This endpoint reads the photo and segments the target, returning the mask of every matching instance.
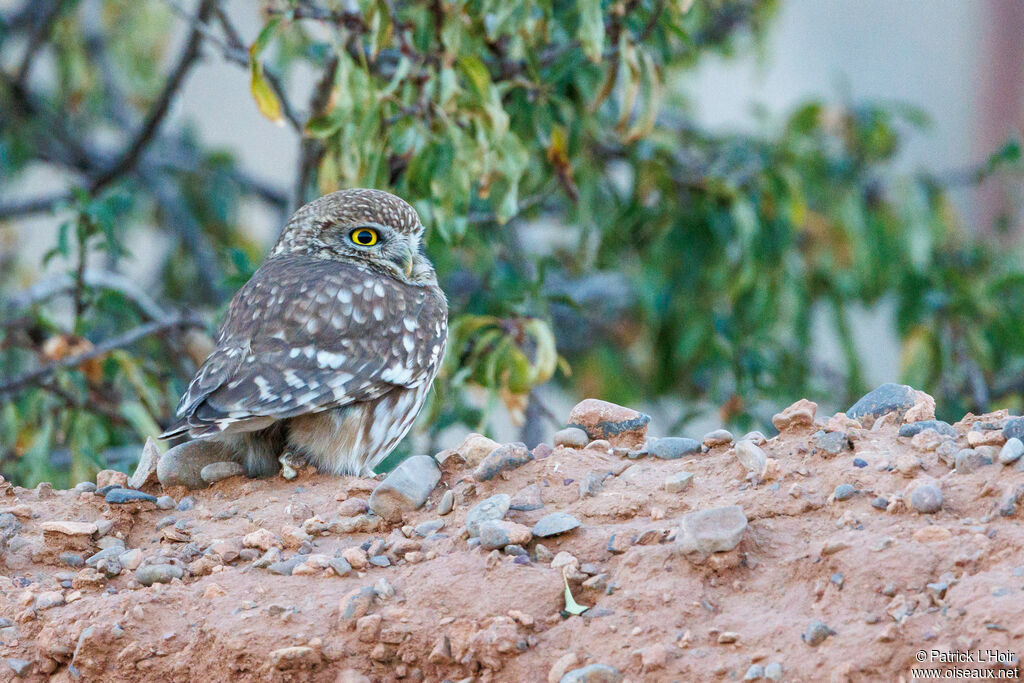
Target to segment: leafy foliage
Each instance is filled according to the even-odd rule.
[[[99,16],[75,2],[39,0],[0,19],[0,76],[0,183],[10,184],[41,163],[69,176],[70,190],[26,202],[0,203],[0,220],[53,210],[64,226],[49,257],[67,265],[66,276],[20,291],[20,269],[37,267],[31,255],[0,263],[0,287],[11,293],[0,338],[0,420],[0,467],[22,482],[79,480],[101,465],[129,465],[140,441],[168,419],[183,386],[207,351],[217,311],[254,269],[266,248],[248,236],[239,208],[260,201],[278,214],[319,194],[354,185],[392,190],[415,204],[429,230],[428,249],[452,304],[450,352],[422,426],[433,434],[456,422],[485,430],[499,405],[528,422],[538,419],[536,386],[556,380],[573,392],[625,402],[668,397],[682,400],[679,429],[698,411],[717,408],[728,423],[764,426],[773,406],[807,394],[849,399],[865,388],[851,329],[850,309],[891,301],[902,340],[905,380],[937,394],[950,415],[997,400],[1019,407],[1024,367],[1024,323],[1013,313],[1024,298],[1024,273],[1011,250],[976,239],[960,226],[940,176],[896,176],[890,167],[902,136],[923,122],[919,114],[894,105],[808,103],[761,135],[714,135],[694,125],[681,98],[665,86],[708,54],[742,50],[763,33],[775,4],[761,0],[450,1],[266,2],[264,29],[244,40],[218,0],[200,0],[181,51],[165,39],[182,12],[176,3],[103,0]],[[239,67],[263,116],[294,130],[301,157],[293,195],[247,177],[228,154],[204,148],[187,129],[171,130],[161,122],[193,63],[204,53]],[[134,236],[151,226],[171,246],[159,255],[158,282],[151,291],[116,276]],[[825,372],[811,365],[812,320],[825,310],[840,337],[846,365]],[[973,184],[1020,176],[1020,148],[1012,142],[957,182]],[[94,142],[112,129],[132,131],[119,153]],[[313,70],[312,95],[302,107],[288,93]],[[178,309],[205,306],[205,333]]]

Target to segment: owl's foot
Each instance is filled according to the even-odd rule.
[[[302,455],[287,448],[278,458],[281,465],[281,473],[284,478],[288,480],[294,479],[297,475],[299,470],[307,464],[306,458]]]

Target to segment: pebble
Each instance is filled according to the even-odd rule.
[[[187,496],[177,503],[176,509],[179,511],[186,511],[190,510],[194,507],[195,503],[195,499],[191,496]]]
[[[635,410],[597,399],[585,399],[576,405],[570,412],[567,427],[576,427],[585,431],[591,440],[607,440],[612,446],[624,448],[639,448],[644,444],[650,417]]]
[[[121,504],[139,502],[150,502],[154,503],[158,500],[155,496],[136,490],[121,488],[117,488],[108,492],[104,498],[105,502],[113,504]]]
[[[1024,453],[1024,441],[1016,437],[1010,437],[1003,446],[999,455],[999,462],[1005,465],[1018,461]]]
[[[974,472],[984,466],[992,464],[992,458],[991,458],[978,449],[961,449],[955,456],[954,464],[957,474],[968,474]]]
[[[439,515],[446,515],[453,511],[455,500],[455,496],[453,491],[449,489],[443,494],[438,506],[437,511]]]
[[[544,538],[564,533],[576,528],[580,526],[580,521],[571,515],[563,512],[555,512],[542,517],[534,526],[532,532],[534,536]]]
[[[333,557],[328,560],[328,564],[337,576],[344,576],[352,571],[352,566],[342,557]]]
[[[148,437],[144,446],[138,463],[134,472],[127,482],[128,487],[134,489],[140,489],[149,484],[158,484],[157,465],[161,455],[160,450],[156,442],[152,437]]]
[[[168,583],[176,578],[179,579],[184,576],[184,570],[180,567],[168,564],[156,564],[139,567],[135,572],[135,577],[138,582],[144,586],[150,586],[155,583]]]
[[[709,449],[719,446],[728,445],[732,443],[734,439],[732,433],[724,429],[717,429],[705,434],[702,440],[703,445]]]
[[[579,495],[580,499],[588,497],[594,497],[602,491],[603,487],[603,481],[607,473],[603,472],[591,471],[579,483]]]
[[[824,623],[820,621],[812,621],[801,636],[801,638],[804,642],[813,647],[817,646],[830,636],[836,633]]]
[[[867,467],[868,463],[864,460],[860,458],[855,458],[852,462],[853,466],[858,468],[862,468]]]
[[[532,484],[521,489],[513,495],[510,504],[510,509],[518,511],[531,511],[543,508],[544,504],[542,498],[541,488],[539,484]]]
[[[197,439],[183,443],[168,450],[160,458],[157,464],[157,474],[159,482],[165,489],[174,486],[184,486],[190,489],[203,489],[209,485],[202,479],[201,472],[204,467],[210,464],[231,460],[231,450],[223,444],[211,440]]]
[[[423,522],[414,527],[414,533],[419,536],[425,538],[441,530],[445,525],[445,521],[441,519],[436,519]]]
[[[96,484],[98,489],[102,489],[108,486],[123,487],[127,485],[128,481],[128,474],[114,470],[106,469],[97,472],[96,479]]]
[[[14,658],[9,658],[6,660],[9,668],[14,672],[16,676],[21,676],[28,672],[28,671],[31,666],[31,662],[27,660]]]
[[[470,433],[464,440],[455,450],[462,456],[468,466],[475,467],[488,455],[501,445],[482,435],[475,433]]]
[[[292,575],[296,567],[305,561],[304,557],[300,555],[296,555],[288,559],[272,563],[267,568],[268,572],[277,575],[284,575],[288,576]]]
[[[878,509],[885,510],[887,509],[889,502],[886,498],[882,497],[877,497],[872,500],[872,506]]]
[[[265,528],[261,528],[248,534],[243,537],[243,545],[246,547],[255,548],[266,551],[273,547],[280,547],[282,541],[274,534]]]
[[[681,471],[669,476],[665,479],[664,486],[667,493],[680,493],[686,490],[690,485],[694,476],[692,472]]]
[[[958,434],[955,428],[947,422],[939,420],[925,420],[923,421],[910,423],[901,425],[898,431],[898,436],[903,437],[912,437],[925,430],[933,430],[942,435],[956,438]]]
[[[764,473],[767,465],[767,454],[758,446],[750,441],[741,441],[736,443],[734,450],[735,456],[739,461],[747,470],[760,476]]]
[[[500,473],[517,468],[532,460],[533,456],[523,443],[513,443],[500,446],[484,458],[473,472],[474,479],[481,482],[491,480]]]
[[[399,522],[405,512],[415,510],[423,505],[440,480],[441,474],[436,460],[432,456],[419,455],[408,458],[400,463],[374,490],[369,499],[369,506],[377,515],[390,522]]]
[[[772,417],[772,425],[781,432],[798,429],[808,428],[814,425],[817,404],[806,399],[801,399]]]
[[[848,483],[844,483],[837,486],[834,491],[833,496],[836,501],[844,501],[850,499],[856,494],[856,490],[854,486]]]
[[[873,416],[877,417],[892,412],[904,413],[915,405],[916,399],[915,391],[910,386],[891,383],[885,383],[865,395],[845,412],[848,417],[855,419],[860,419],[867,416]]]
[[[765,666],[764,673],[764,678],[774,681],[782,681],[782,665],[776,661]]]
[[[97,533],[98,529],[97,524],[90,522],[51,521],[42,523],[41,528],[45,533],[57,533],[70,536],[90,536]]]
[[[682,517],[677,542],[684,552],[698,552],[706,554],[729,551],[737,546],[747,525],[747,519],[741,507],[734,505],[689,512]]]
[[[818,449],[832,455],[838,455],[843,451],[851,448],[851,443],[847,434],[840,431],[827,432],[823,430],[819,430],[811,436]]]
[[[619,671],[612,667],[604,664],[595,663],[587,666],[569,671],[562,676],[559,683],[621,683],[623,676]]]
[[[353,590],[341,598],[339,607],[341,619],[352,620],[359,619],[367,614],[376,596],[376,592],[372,586],[367,586],[362,588]]]
[[[232,461],[222,461],[205,465],[200,471],[200,477],[208,484],[212,484],[232,477],[244,475],[244,468],[240,463]]]
[[[75,485],[74,490],[80,493],[91,493],[96,491],[97,487],[95,483],[88,481],[83,481]]]
[[[699,442],[693,439],[681,437],[666,437],[655,440],[648,449],[649,454],[654,457],[661,459],[678,459],[699,453],[701,445]]]
[[[171,496],[165,495],[157,498],[156,505],[158,509],[167,510],[174,509],[176,502]]]
[[[553,436],[553,443],[556,447],[560,446],[577,449],[583,448],[588,444],[590,440],[587,434],[583,429],[575,427],[569,427],[556,432]]]
[[[760,665],[750,665],[745,675],[743,680],[758,680],[764,677],[764,667]]]
[[[479,535],[481,547],[486,550],[501,549],[511,544],[521,546],[529,542],[532,537],[530,529],[524,525],[502,520],[488,520],[481,523],[479,527]]]
[[[68,566],[77,568],[84,566],[84,559],[80,554],[71,552],[62,552],[59,557],[60,562]]]
[[[387,567],[391,565],[389,558],[385,555],[375,555],[369,558],[369,563],[375,566],[380,567]]]
[[[940,489],[934,486],[928,485],[920,485],[913,490],[910,496],[910,501],[913,508],[918,512],[924,514],[930,514],[938,512],[941,508],[943,503],[943,496]]]
[[[483,521],[502,519],[510,508],[511,498],[508,494],[497,494],[482,501],[471,508],[466,515],[465,525],[470,537],[479,536],[479,526]]]
[[[125,551],[118,555],[118,561],[125,570],[133,571],[139,567],[143,558],[143,554],[141,549],[136,548],[131,550]]]

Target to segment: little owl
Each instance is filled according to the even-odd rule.
[[[160,438],[182,435],[219,442],[251,477],[276,472],[279,456],[300,458],[324,472],[369,475],[411,428],[441,363],[447,336],[447,305],[430,261],[420,252],[423,227],[414,209],[400,198],[379,190],[356,189],[334,192],[305,205],[291,217],[268,258],[232,300],[211,355],[204,362],[179,403],[176,422]]]

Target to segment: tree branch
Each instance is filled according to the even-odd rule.
[[[60,370],[74,367],[107,354],[114,350],[133,345],[148,336],[174,329],[192,327],[202,327],[204,322],[194,316],[179,316],[169,319],[148,323],[96,345],[91,350],[50,363],[0,384],[0,398],[4,398],[30,386],[43,382]]]

